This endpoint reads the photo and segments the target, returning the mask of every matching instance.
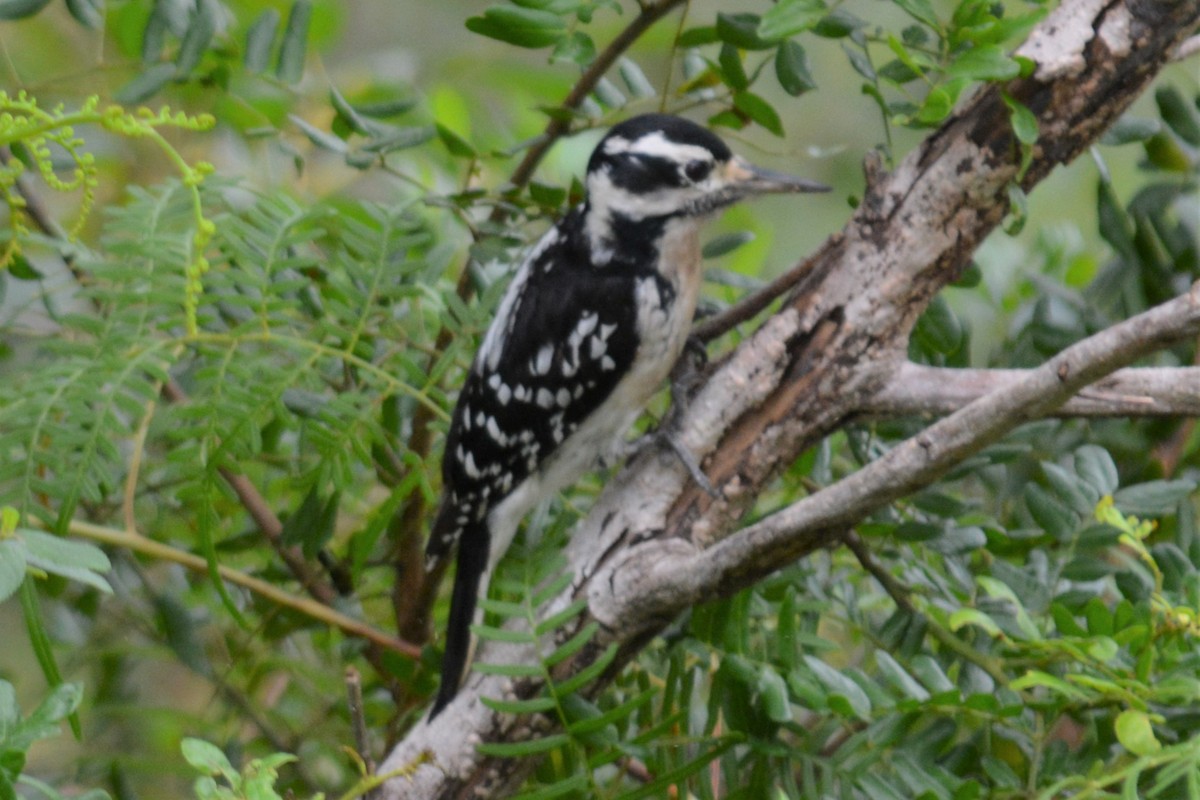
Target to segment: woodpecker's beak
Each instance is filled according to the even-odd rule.
[[[735,156],[723,167],[725,181],[742,196],[772,193],[807,193],[831,191],[831,187],[817,182],[758,167],[739,156]]]

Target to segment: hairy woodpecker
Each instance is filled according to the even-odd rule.
[[[439,691],[429,718],[436,716],[455,696],[469,660],[477,601],[526,513],[622,448],[624,436],[669,374],[685,344],[702,284],[699,227],[718,211],[746,197],[763,193],[825,191],[819,184],[760,169],[733,154],[720,137],[675,115],[647,114],[618,124],[598,143],[587,165],[585,201],[565,215],[532,249],[516,273],[474,359],[455,407],[443,454],[443,497],[425,553],[431,565],[457,545],[457,563]]]

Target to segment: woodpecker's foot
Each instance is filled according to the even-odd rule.
[[[672,430],[663,428],[655,433],[664,443],[668,445],[686,469],[694,482],[713,499],[718,499],[722,496],[715,488],[702,470],[698,461],[694,455],[679,439]]]

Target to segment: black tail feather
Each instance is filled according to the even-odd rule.
[[[434,719],[456,695],[464,676],[471,651],[471,627],[473,623],[481,581],[488,559],[488,538],[485,524],[478,530],[464,530],[458,543],[457,566],[452,595],[441,673],[441,683],[429,716],[430,720]]]

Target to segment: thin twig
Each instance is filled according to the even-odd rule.
[[[364,714],[361,675],[353,666],[348,666],[345,671],[344,680],[347,691],[347,701],[356,750],[366,776],[373,776],[376,772],[376,764],[371,755],[367,725]],[[367,790],[364,796],[365,800],[374,800],[378,795],[378,787]]]
[[[408,658],[418,658],[422,648],[393,637],[361,621],[348,616],[312,599],[290,593],[268,582],[219,563],[218,570],[222,579],[251,591],[277,604],[288,608]],[[124,548],[160,560],[178,564],[198,572],[208,573],[208,563],[204,558],[138,534],[76,520],[69,523],[68,532],[104,544]]]
[[[826,256],[829,250],[839,243],[839,234],[827,238],[821,248],[787,271],[759,289],[742,298],[734,305],[722,312],[706,319],[693,327],[691,336],[702,342],[712,341],[741,324],[751,319],[764,310],[776,299],[788,293],[808,274],[812,267]]]

